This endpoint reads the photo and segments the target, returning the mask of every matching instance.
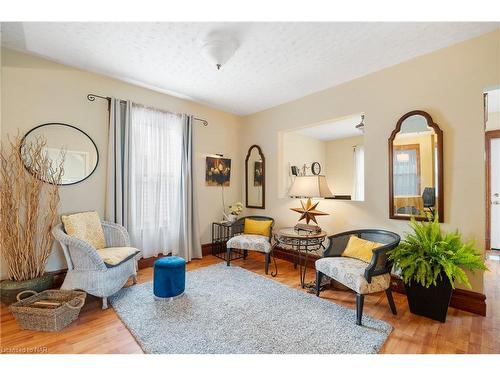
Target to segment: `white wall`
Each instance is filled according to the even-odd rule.
[[[333,118],[339,118],[354,113],[365,113],[365,202],[324,200],[318,208],[331,214],[319,218],[320,225],[330,233],[359,228],[368,227],[387,229],[402,233],[408,230],[408,222],[388,219],[388,139],[399,118],[407,112],[417,109],[427,111],[444,132],[444,174],[445,218],[444,230],[460,229],[466,239],[475,239],[480,249],[484,250],[485,224],[485,203],[483,92],[488,87],[500,84],[500,30],[409,61],[340,85],[246,117],[243,129],[243,148],[255,143],[263,148],[267,164],[266,192],[266,211],[255,211],[276,218],[277,227],[294,225],[299,217],[289,209],[298,203],[293,199],[280,197],[278,178],[278,137],[280,132]],[[478,273],[471,278],[473,290],[480,293],[483,289],[483,273]]]
[[[85,98],[88,93],[94,93],[106,96],[113,96],[169,111],[189,113],[209,121],[209,126],[205,127],[200,123],[196,123],[194,134],[195,168],[197,195],[200,206],[199,215],[202,243],[210,242],[211,221],[221,220],[221,199],[220,188],[205,186],[204,178],[205,158],[208,154],[221,153],[232,160],[231,186],[225,189],[225,197],[228,204],[241,199],[244,154],[240,145],[241,121],[239,117],[188,101],[149,90],[96,74],[86,72],[4,48],[2,52],[1,86],[2,110],[1,116],[2,124],[1,131],[2,141],[8,134],[15,135],[19,129],[23,134],[37,125],[48,122],[60,122],[72,124],[83,130],[93,138],[99,150],[100,158],[98,168],[90,178],[76,185],[61,187],[60,192],[61,198],[60,213],[95,210],[102,216],[104,212],[108,114],[106,101],[97,100],[92,103]],[[65,268],[65,262],[58,248],[50,258],[47,269],[52,270]],[[1,279],[6,277],[5,266],[2,261]]]

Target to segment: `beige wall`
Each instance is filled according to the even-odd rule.
[[[326,172],[325,172],[330,189],[334,195],[351,195],[351,198],[354,198],[354,193],[353,189],[354,185],[354,172],[355,172],[353,148],[354,146],[363,145],[364,136],[359,136],[355,137],[352,137],[334,140],[326,142]]]
[[[404,113],[416,109],[428,111],[444,132],[445,229],[460,229],[466,239],[475,238],[481,250],[484,242],[484,148],[483,91],[488,87],[500,84],[500,30],[433,53],[241,119],[232,115],[105,77],[56,64],[8,50],[2,51],[2,134],[15,133],[18,128],[23,132],[42,122],[57,121],[72,123],[84,129],[96,142],[102,157],[106,152],[107,111],[105,102],[90,103],[84,97],[90,92],[124,98],[167,110],[191,113],[210,121],[209,128],[197,127],[195,132],[196,174],[203,242],[208,242],[210,234],[209,223],[220,218],[220,189],[204,187],[204,156],[217,152],[233,159],[232,186],[226,190],[226,202],[230,203],[243,198],[244,155],[252,144],[260,145],[266,159],[266,210],[248,210],[252,212],[273,216],[277,222],[277,227],[294,224],[299,216],[288,209],[297,205],[297,200],[284,197],[283,191],[284,174],[280,151],[283,132],[309,124],[346,116],[353,113],[365,113],[365,202],[324,200],[319,207],[332,215],[319,218],[319,223],[330,233],[362,227],[384,228],[402,233],[408,229],[407,222],[388,219],[387,140],[397,121]],[[97,172],[83,184],[61,188],[61,212],[68,212],[95,209],[102,214],[104,209],[105,158],[101,158]],[[49,270],[63,266],[60,253],[55,253],[50,259]],[[483,292],[482,273],[471,278],[474,291]]]
[[[85,98],[88,93],[93,93],[127,99],[150,106],[175,112],[189,113],[208,120],[210,126],[204,127],[198,122],[194,130],[195,173],[198,202],[202,208],[199,212],[202,244],[210,241],[210,223],[215,220],[221,220],[221,188],[205,186],[204,177],[205,158],[207,154],[220,153],[232,160],[231,186],[225,189],[225,199],[228,204],[241,199],[244,156],[240,146],[241,121],[239,117],[184,100],[142,88],[96,74],[90,73],[10,50],[4,49],[2,53],[1,85],[2,109],[1,118],[2,122],[1,133],[3,139],[8,134],[15,135],[18,129],[23,133],[37,125],[48,122],[61,122],[75,125],[91,136],[96,143],[100,154],[99,165],[93,175],[83,182],[73,186],[60,187],[61,198],[60,213],[90,210],[95,210],[104,215],[108,110],[106,101],[97,100],[92,103]],[[52,254],[48,264],[48,271],[66,267],[61,253],[59,249]],[[2,278],[5,278],[5,267],[2,267]]]
[[[387,141],[399,118],[411,110],[419,109],[427,111],[444,132],[444,159],[445,229],[450,230],[459,228],[467,239],[475,238],[481,250],[484,243],[485,221],[484,192],[484,146],[483,91],[488,87],[500,84],[500,30],[480,37],[409,61],[346,83],[246,117],[243,129],[243,148],[255,143],[262,146],[267,162],[267,189],[266,210],[257,212],[273,216],[277,221],[277,227],[294,225],[299,217],[289,209],[297,204],[296,199],[280,198],[278,179],[272,177],[279,175],[278,136],[280,132],[328,119],[341,117],[354,113],[365,113],[365,202],[324,200],[318,209],[329,212],[331,216],[319,217],[319,223],[330,233],[365,227],[384,228],[402,233],[409,229],[406,221],[388,219],[388,166]],[[477,273],[471,280],[474,291],[483,292],[483,274]]]

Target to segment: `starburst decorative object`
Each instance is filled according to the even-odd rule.
[[[310,197],[305,204],[302,200],[301,203],[302,208],[292,208],[291,210],[302,214],[299,220],[300,221],[304,219],[305,219],[308,225],[311,220],[315,223],[318,224],[316,218],[316,216],[328,215],[329,214],[322,211],[317,210],[316,207],[318,206],[319,202],[317,202],[313,204]]]
[[[304,197],[309,199],[305,203],[301,200],[301,208],[292,208],[292,210],[301,214],[300,221],[305,219],[308,225],[311,220],[317,224],[316,216],[328,215],[329,214],[318,210],[317,209],[319,202],[312,204],[311,198],[317,197],[320,198],[334,197],[328,186],[325,175],[316,175],[312,176],[297,176],[294,181],[289,191],[289,197]],[[315,227],[316,229],[320,229],[319,227]]]

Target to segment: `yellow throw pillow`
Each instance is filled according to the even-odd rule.
[[[365,262],[370,263],[372,258],[373,253],[373,249],[377,248],[384,245],[384,244],[374,242],[362,239],[356,236],[352,235],[349,239],[348,243],[344,251],[341,255],[347,257],[355,258],[361,260]]]
[[[109,248],[98,249],[97,252],[98,254],[104,262],[109,265],[116,265],[120,263],[124,260],[128,258],[132,255],[140,251],[136,248],[130,247],[111,247]]]
[[[62,223],[67,234],[87,242],[97,249],[101,249],[107,246],[106,245],[104,234],[98,212],[93,211],[92,211],[68,215],[62,215],[61,218]]]
[[[255,220],[246,218],[244,222],[244,234],[252,234],[265,236],[269,236],[271,228],[272,222],[271,220]]]

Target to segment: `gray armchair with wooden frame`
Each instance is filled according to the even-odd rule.
[[[396,308],[394,303],[390,286],[392,262],[388,258],[388,252],[398,246],[400,239],[399,235],[390,231],[371,229],[365,229],[345,232],[329,236],[329,245],[325,250],[322,258],[318,259],[315,264],[316,268],[316,295],[319,296],[321,283],[323,276],[325,275],[348,287],[356,293],[356,324],[361,325],[363,312],[364,296],[371,293],[385,291],[392,313],[396,315]],[[358,259],[342,256],[341,255],[346,248],[351,236],[355,236],[368,241],[376,242],[383,245],[373,249],[373,253],[370,264]]]

